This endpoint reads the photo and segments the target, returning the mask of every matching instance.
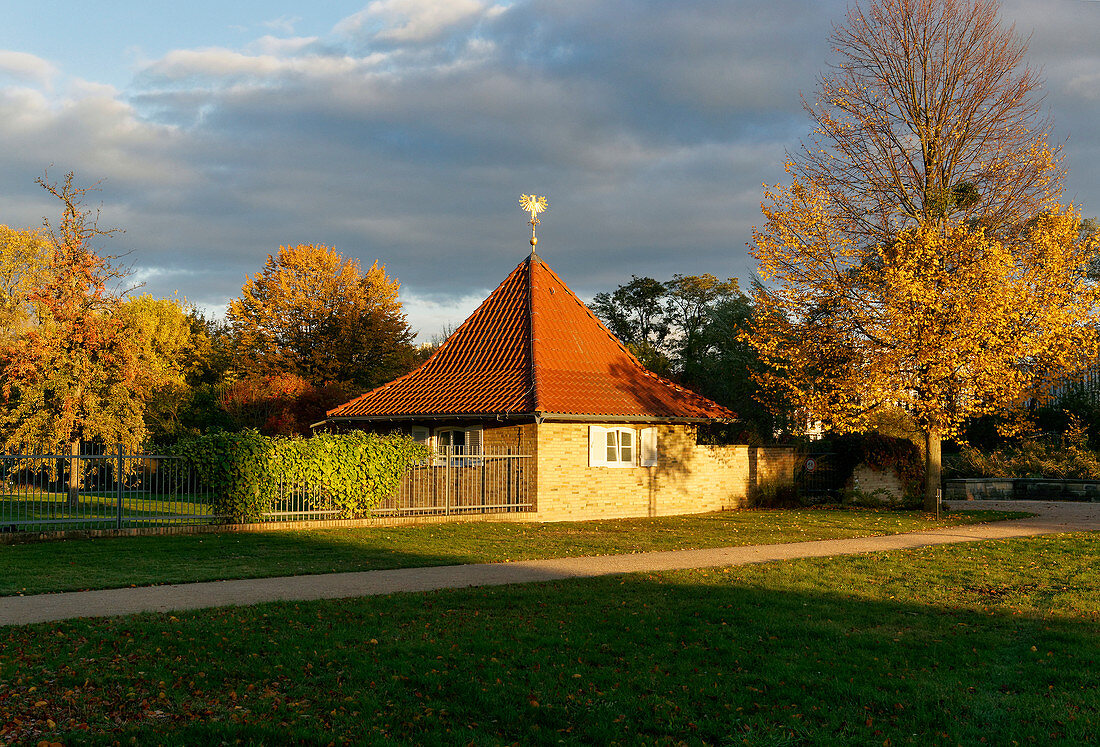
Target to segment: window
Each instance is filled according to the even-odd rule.
[[[633,444],[634,434],[632,430],[615,428],[617,429],[609,429],[606,433],[606,461],[609,466],[625,466],[633,464]]]
[[[639,431],[628,427],[615,427],[589,426],[589,466],[619,467],[652,466],[657,465],[657,428],[644,428]]]
[[[483,453],[483,428],[478,426],[468,428],[448,427],[436,429],[431,445],[435,457],[433,461],[437,466],[447,464],[447,455],[452,456],[467,455],[471,457],[481,457]],[[482,464],[482,458],[468,458],[459,460],[451,459],[451,466],[476,466]]]

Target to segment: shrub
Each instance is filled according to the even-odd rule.
[[[998,449],[984,451],[970,446],[963,447],[958,456],[950,460],[945,466],[945,474],[950,477],[1036,477],[1070,479],[1100,479],[1100,454],[1089,449],[1088,436],[1084,429],[1071,423],[1070,428],[1059,438],[1047,436],[1029,438],[1018,443],[1006,445]]]
[[[181,441],[168,449],[169,453],[183,457],[184,464],[196,471],[200,480],[213,490],[213,510],[231,522],[259,521],[278,499],[281,486],[309,487],[346,517],[364,516],[395,491],[407,465],[426,456],[424,448],[407,436],[396,434],[384,436],[358,431],[342,434],[320,434],[307,438],[267,437],[253,430],[232,433],[217,433]]]
[[[788,481],[784,482],[772,479],[766,479],[755,485],[750,487],[747,494],[746,507],[751,508],[790,508],[803,506],[804,502],[796,486]]]

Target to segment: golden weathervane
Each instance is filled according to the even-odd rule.
[[[537,216],[548,208],[548,201],[546,197],[542,196],[522,194],[519,199],[519,203],[522,209],[531,215],[530,223],[532,232],[530,242],[533,252],[537,242],[537,238],[535,234],[535,228],[540,222]]]

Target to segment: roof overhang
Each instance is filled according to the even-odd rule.
[[[348,416],[332,417],[309,426],[314,428],[333,423],[378,422],[401,422],[435,420],[451,420],[472,419],[506,421],[567,422],[659,423],[703,424],[710,423],[727,423],[734,422],[734,418],[678,417],[667,417],[647,415],[584,414],[540,412],[534,413],[493,413],[432,413]]]
[[[532,420],[536,417],[533,413],[497,412],[482,412],[480,413],[426,413],[346,416],[333,416],[310,427],[323,425],[327,423],[355,422],[444,420],[465,419],[518,420]]]
[[[638,423],[667,423],[700,424],[716,422],[723,423],[733,422],[734,418],[682,417],[668,417],[645,415],[592,415],[584,414],[543,412],[535,414],[536,420],[540,422],[615,422]]]

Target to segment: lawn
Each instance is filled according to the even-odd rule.
[[[979,744],[1095,744],[1100,726],[1100,542],[1096,533],[995,541],[895,552],[736,567],[310,603],[288,603],[0,629],[0,742],[211,744],[425,743],[430,744]]]
[[[80,491],[77,505],[69,506],[68,493],[32,490],[19,492],[0,493],[0,525],[20,523],[22,531],[50,531],[76,526],[83,528],[110,528],[119,515],[118,494],[112,491]],[[124,521],[160,517],[168,519],[191,517],[207,518],[215,515],[212,506],[202,500],[205,496],[198,494],[155,493],[147,491],[131,490],[123,492],[121,512]]]
[[[687,516],[545,524],[478,522],[306,531],[282,531],[89,539],[0,546],[0,595],[26,594],[237,578],[248,578],[544,558],[775,543],[882,535],[1024,515],[987,511],[946,514],[941,520],[917,512],[866,510],[809,509],[784,511],[736,511]]]

